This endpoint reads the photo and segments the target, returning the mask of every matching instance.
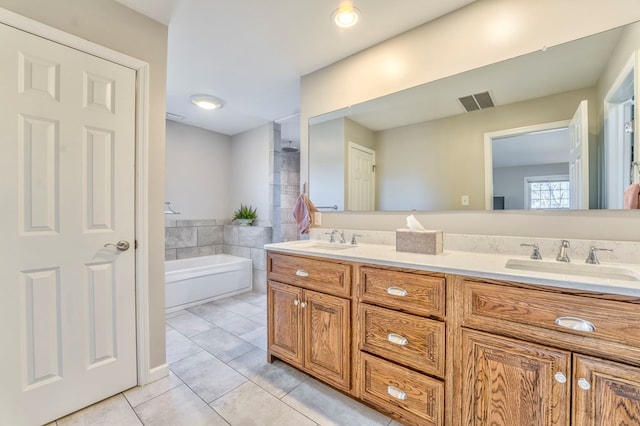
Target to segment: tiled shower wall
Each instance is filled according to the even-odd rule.
[[[292,209],[300,192],[300,153],[282,151],[282,146],[288,146],[288,141],[281,140],[279,127],[275,125],[274,146],[273,193],[273,242],[280,242],[298,240],[298,232],[296,223],[292,215]]]
[[[253,287],[254,291],[266,293],[266,255],[263,245],[272,242],[272,227],[231,225],[229,219],[191,220],[180,220],[165,218],[165,260],[171,260],[211,255],[223,253],[253,259]]]

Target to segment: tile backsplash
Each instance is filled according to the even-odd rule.
[[[543,259],[554,260],[561,244],[562,238],[519,237],[444,233],[443,246],[445,250],[525,256],[531,253],[531,247],[521,247],[520,244],[529,244],[538,243]],[[618,263],[640,263],[640,242],[634,242],[603,240],[569,239],[571,245],[568,251],[571,260],[575,262],[584,262],[591,246],[613,250],[612,252],[604,251],[598,252],[598,257],[601,263],[611,262]],[[363,243],[389,245],[395,245],[395,231],[343,230],[347,241],[350,241],[353,234],[358,234],[357,241]],[[328,240],[331,229],[321,228],[312,228],[310,232],[310,239]]]

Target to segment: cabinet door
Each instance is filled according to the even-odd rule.
[[[571,356],[569,352],[547,348],[543,346],[464,329],[463,334],[463,381],[462,385],[463,425],[502,425],[506,426],[521,425],[534,426],[569,425],[570,384],[566,381],[569,376]]]
[[[350,353],[350,301],[333,296],[305,290],[304,295],[305,303],[303,309],[305,321],[304,336],[304,361],[305,367],[316,374],[324,380],[342,389],[349,390],[350,384],[350,364],[351,360]]]
[[[640,425],[640,369],[626,365],[583,356],[576,354],[574,362],[574,411],[575,425],[607,426],[612,425]]]
[[[283,359],[298,365],[302,365],[303,357],[302,344],[303,346],[302,331],[302,325],[303,317],[300,311],[302,300],[302,290],[296,287],[269,281],[267,289],[268,329],[268,347],[269,355],[273,354]]]

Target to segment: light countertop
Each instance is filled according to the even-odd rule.
[[[556,273],[512,269],[505,267],[507,261],[512,260],[528,262],[540,262],[557,263],[553,260],[530,261],[528,256],[444,250],[443,254],[431,255],[395,251],[395,246],[363,243],[354,246],[336,243],[331,244],[318,240],[302,240],[290,242],[267,244],[264,249],[276,252],[316,256],[325,258],[400,267],[407,267],[415,269],[484,278],[504,280],[557,287],[631,296],[640,296],[640,264],[606,263],[599,265],[588,265],[580,266],[586,274],[599,268],[621,268],[636,276],[639,280],[614,279]]]

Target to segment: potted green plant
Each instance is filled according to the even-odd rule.
[[[258,217],[257,215],[256,208],[252,208],[252,205],[246,206],[241,204],[240,208],[234,212],[233,220],[238,222],[241,226],[242,225],[246,226],[251,224]]]

